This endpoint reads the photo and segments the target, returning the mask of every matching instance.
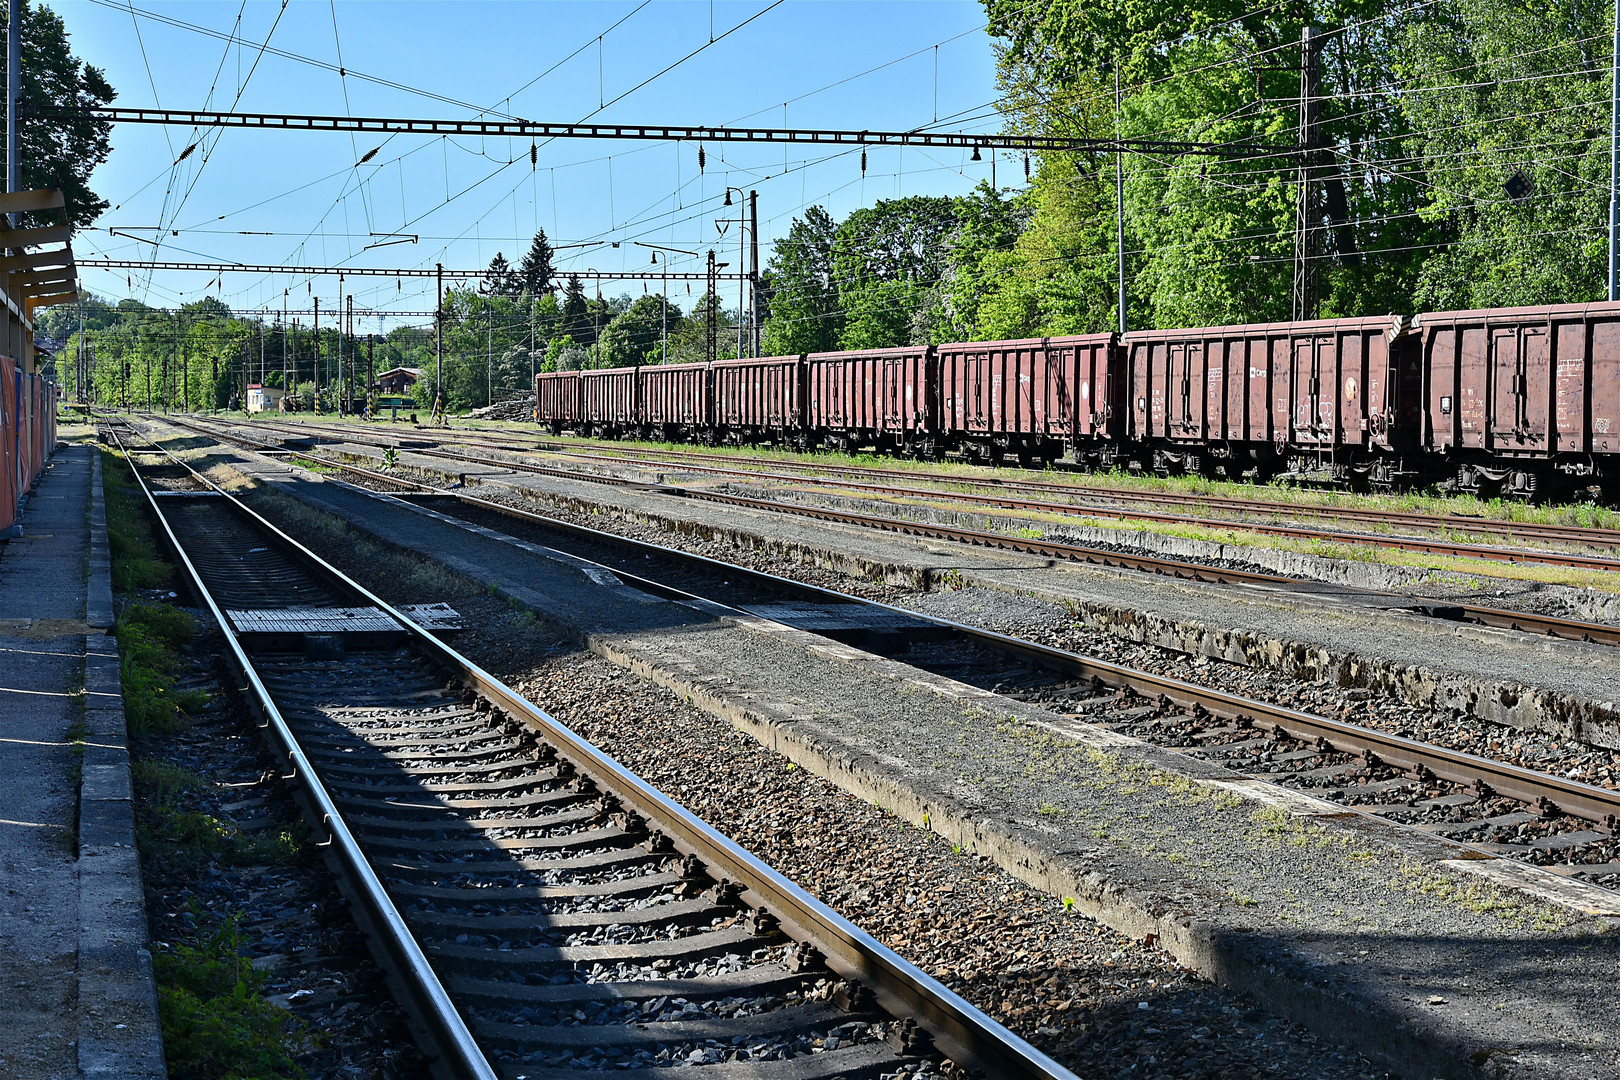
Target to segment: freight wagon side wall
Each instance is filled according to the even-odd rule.
[[[637,368],[639,384],[637,389],[638,419],[641,424],[696,427],[709,425],[711,415],[709,365],[700,363],[679,365],[656,365]]]
[[[1321,449],[1373,446],[1374,418],[1383,412],[1390,365],[1387,319],[1343,319],[1296,323],[1140,332],[1129,335],[1132,419],[1129,431],[1136,439],[1186,444],[1241,443]]]
[[[942,429],[951,436],[1062,435],[1066,434],[1071,407],[1063,371],[1052,371],[1045,340],[1029,339],[942,345],[937,348]]]
[[[895,436],[935,433],[939,426],[933,349],[925,346],[852,352],[811,354],[807,358],[807,427],[836,434]]]
[[[635,423],[637,381],[635,368],[580,372],[581,419],[584,423],[617,427],[624,427]]]
[[[578,421],[580,405],[580,383],[579,372],[538,373],[535,380],[536,400],[536,418],[539,423],[571,426]]]
[[[1436,452],[1469,451],[1514,458],[1544,458],[1567,454],[1620,454],[1620,304],[1601,304],[1429,313],[1419,316],[1423,372],[1422,412],[1426,447]]]
[[[1124,363],[1114,354],[1112,333],[1051,338],[939,345],[937,349],[941,404],[941,428],[949,436],[1027,437],[1039,440],[1086,440],[1108,432],[1119,412],[1114,403],[1123,395]]]
[[[737,430],[792,430],[803,426],[804,366],[800,356],[759,358],[717,362],[712,367],[713,420],[716,426]]]

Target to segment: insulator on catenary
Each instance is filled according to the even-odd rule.
[[[1023,157],[1023,169],[1026,182],[1030,179],[1030,161],[1029,156],[1026,152]]]
[[[698,151],[698,165],[701,174],[705,170],[706,160],[705,148],[700,144]]]
[[[861,152],[860,163],[860,168],[861,174],[863,178],[867,170],[867,151],[863,148]]]
[[[537,166],[537,145],[531,143],[530,155],[531,165],[532,168]]]

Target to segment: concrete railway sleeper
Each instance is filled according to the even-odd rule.
[[[626,487],[641,487],[657,492],[754,509],[804,516],[835,523],[854,525],[1113,568],[1122,568],[1210,583],[1254,585],[1309,590],[1315,583],[1287,576],[1198,563],[1144,553],[1119,551],[1104,547],[1036,539],[712,491],[659,484],[644,484],[623,478],[503,459],[487,458],[428,448],[412,448],[410,452],[464,464],[506,469],[569,480]],[[1388,596],[1392,606],[1442,620],[1462,620],[1496,628],[1613,646],[1620,645],[1620,627],[1466,603],[1423,603],[1408,597],[1366,591],[1368,596]],[[165,422],[260,450],[276,448],[274,443],[246,438],[239,428],[227,428],[169,416]],[[303,457],[337,468],[359,468],[352,463],[302,453]],[[372,473],[376,483],[400,485],[400,477]],[[1599,563],[1620,568],[1620,560],[1594,560]]]
[[[1467,843],[1486,855],[1544,865],[1561,858],[1554,872],[1613,885],[1620,877],[1620,791],[1205,687],[943,619],[923,615],[748,568],[587,528],[458,492],[448,493],[421,484],[439,497],[433,512],[476,519],[495,516],[565,537],[569,550],[627,549],[638,574],[615,562],[602,566],[623,581],[653,593],[704,604],[723,604],[738,617],[750,615],[736,595],[717,595],[712,586],[722,580],[755,601],[762,594],[795,601],[816,611],[876,613],[863,624],[903,628],[897,633],[855,631],[862,646],[904,662],[1049,709],[1070,721],[1096,725],[1219,762],[1231,769]],[[334,460],[328,463],[370,481],[396,485],[400,480]],[[864,623],[859,616],[823,620],[822,632],[831,636]]]
[[[443,1077],[556,1079],[595,1069],[648,1078],[673,1064],[710,1066],[726,1078],[916,1077],[970,1075],[1073,1080],[1069,1073],[565,728],[407,616],[346,577],[194,471],[186,487],[141,485],[199,598],[218,622],[245,694],[299,791],[305,811],[351,891],[363,929],[419,1024]],[[280,633],[262,638],[250,630],[267,606],[282,619]],[[367,620],[357,633],[330,627],[333,610]],[[307,620],[311,632],[291,640],[286,618]],[[163,473],[184,463],[161,448]],[[146,451],[126,449],[140,477]]]

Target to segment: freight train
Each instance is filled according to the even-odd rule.
[[[1083,467],[1298,482],[1387,491],[1431,484],[1450,491],[1528,499],[1620,496],[1620,302],[1135,332],[948,344],[542,374],[537,377],[535,420],[556,435],[566,430],[590,437],[876,451],[928,459],[949,455],[989,464],[1070,462]]]
[[[0,540],[17,537],[22,502],[44,470],[46,462],[56,445],[56,385],[42,376],[25,373],[11,358],[0,356]]]

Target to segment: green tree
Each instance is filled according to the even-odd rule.
[[[946,266],[943,239],[956,224],[951,198],[915,196],[894,200],[880,200],[875,206],[854,211],[836,230],[832,268],[845,323],[839,333],[839,347],[849,349],[888,347],[916,342],[920,335],[913,327],[919,312],[933,299],[935,286],[941,281]]]
[[[521,277],[512,270],[503,253],[498,252],[491,261],[485,274],[485,291],[490,295],[513,296],[520,295],[523,290]]]
[[[538,229],[517,270],[517,276],[520,289],[532,295],[550,294],[556,290],[556,272],[554,266],[555,250],[549,241],[544,230]]]
[[[838,225],[822,206],[811,206],[802,218],[794,218],[785,237],[776,241],[764,275],[770,282],[769,312],[762,324],[762,349],[769,355],[787,355],[835,350],[842,321],[833,269],[833,247]]]
[[[558,328],[559,333],[572,339],[576,344],[588,345],[594,342],[594,321],[582,282],[576,275],[570,275],[564,289],[560,322]]]
[[[1101,6],[1066,0],[1035,4],[989,0],[990,27],[1008,43],[1000,58],[1004,107],[1020,130],[1108,139],[1114,132],[1113,78],[1116,58],[1127,89],[1118,122],[1125,138],[1231,145],[1233,153],[1131,153],[1125,158],[1127,279],[1132,325],[1177,325],[1290,317],[1292,313],[1292,261],[1298,191],[1296,154],[1301,30],[1318,26],[1319,120],[1308,162],[1312,184],[1307,219],[1322,316],[1408,309],[1419,268],[1437,233],[1416,211],[1424,181],[1412,168],[1402,141],[1410,130],[1397,98],[1407,28],[1443,16],[1426,5],[1391,12],[1369,0],[1339,0],[1255,9],[1231,0],[1163,4],[1137,0]],[[1057,320],[1102,329],[1099,303],[1118,256],[1113,234],[1112,162],[1082,154],[1042,155],[1031,227],[1062,243],[1046,257],[1070,260],[1037,290],[1024,237],[1005,314],[1030,313],[1045,327]],[[1055,183],[1073,183],[1074,197],[1061,197]],[[1067,296],[1049,295],[1060,281]]]
[[[667,309],[663,298],[659,293],[640,297],[626,310],[615,317],[601,334],[600,367],[617,367],[659,363],[663,328],[668,325],[678,330],[681,314],[672,304]]]
[[[88,186],[93,170],[108,158],[111,147],[109,122],[89,119],[27,118],[22,125],[22,167],[24,188],[62,187],[71,226],[81,228],[95,220],[109,205]],[[111,103],[117,95],[102,71],[72,55],[63,19],[46,6],[26,5],[22,15],[22,92],[25,103],[87,110]],[[6,27],[0,24],[0,84],[4,81],[7,52],[5,44]]]
[[[1534,6],[1463,0],[1407,31],[1402,68],[1407,88],[1402,107],[1413,133],[1404,142],[1423,177],[1421,215],[1448,243],[1429,254],[1422,267],[1415,298],[1422,306],[1441,309],[1589,301],[1605,296],[1608,152],[1610,8],[1564,0]],[[1521,177],[1525,187],[1510,193],[1508,183]]]

